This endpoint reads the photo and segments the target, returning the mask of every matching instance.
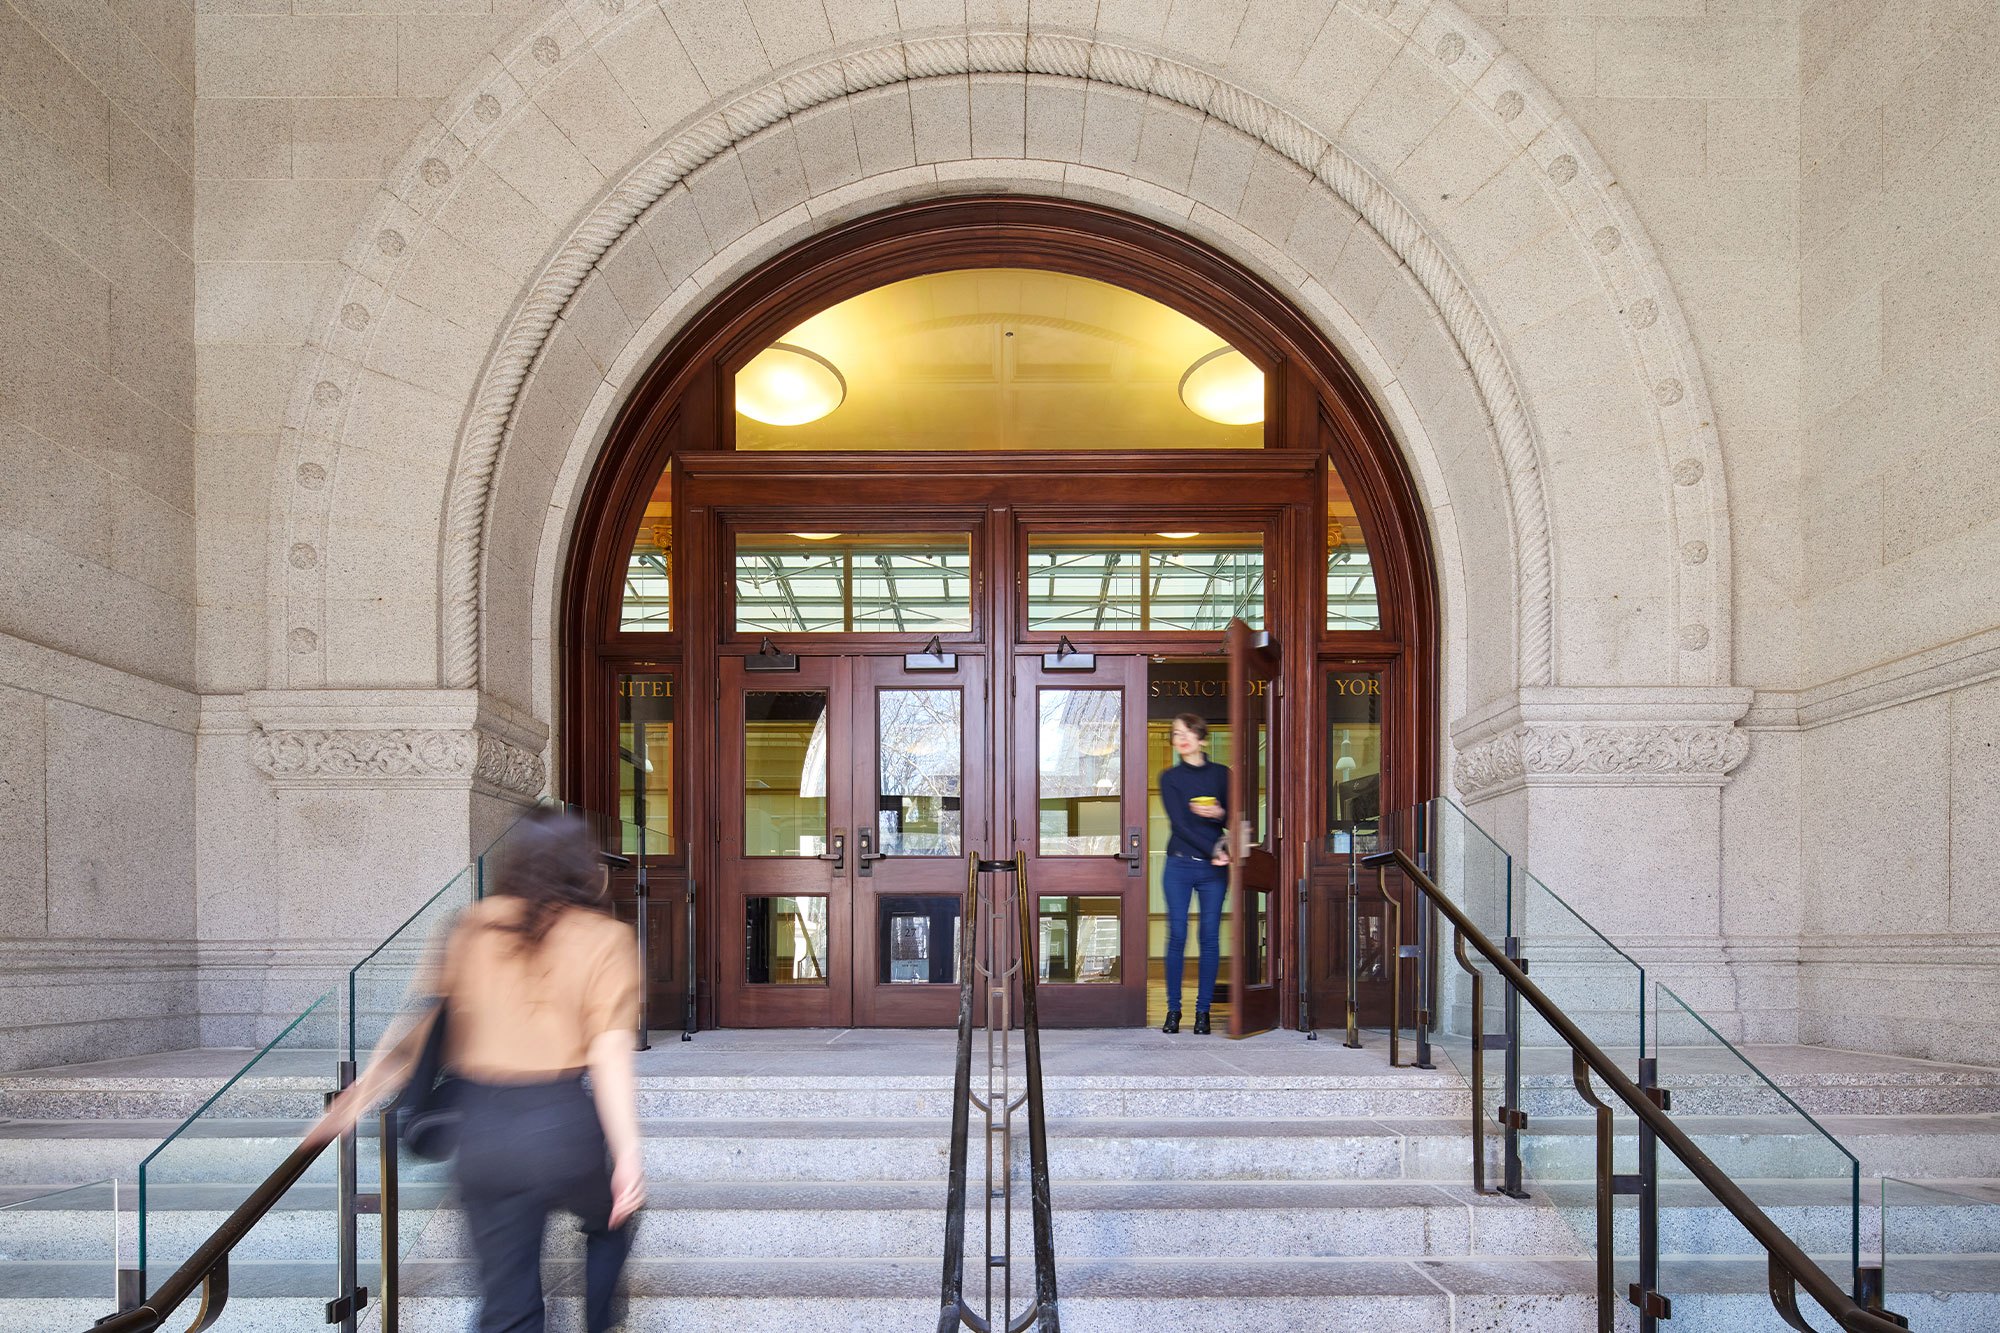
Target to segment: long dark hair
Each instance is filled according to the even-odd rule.
[[[570,907],[603,912],[608,910],[596,843],[585,821],[559,807],[549,806],[530,811],[508,832],[497,864],[491,891],[493,895],[521,898],[527,903],[518,920],[499,927],[519,935],[530,950],[538,948],[561,913]]]

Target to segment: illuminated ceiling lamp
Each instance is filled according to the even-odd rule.
[[[1265,402],[1263,373],[1241,352],[1225,345],[1196,360],[1181,377],[1179,392],[1184,405],[1200,417],[1219,424],[1235,426],[1261,423],[1264,419]]]
[[[736,407],[740,413],[765,424],[777,426],[799,426],[824,418],[842,405],[848,390],[843,376],[830,360],[803,347],[774,342],[745,365],[736,375]]]

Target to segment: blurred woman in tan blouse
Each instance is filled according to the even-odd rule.
[[[633,1051],[640,981],[633,930],[609,916],[605,872],[584,822],[553,809],[532,812],[511,832],[490,896],[461,913],[425,982],[445,1017],[445,1065],[462,1081],[458,1103],[464,1112],[454,1170],[479,1270],[482,1292],[479,1333],[542,1333],[546,1317],[540,1277],[541,1242],[546,1215],[559,1209],[579,1216],[586,1236],[586,1323],[591,1333],[613,1327],[617,1282],[631,1243],[630,1221],[646,1197],[637,1123]],[[404,1084],[429,1032],[426,1021],[375,1058],[366,1074],[336,1101],[308,1138],[325,1142],[350,1128],[364,1110]]]

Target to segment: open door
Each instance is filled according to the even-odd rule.
[[[1227,633],[1229,661],[1228,710],[1231,741],[1229,802],[1231,829],[1228,902],[1231,916],[1229,1036],[1242,1037],[1276,1027],[1279,1021],[1279,993],[1275,971],[1275,917],[1282,879],[1276,822],[1279,779],[1278,753],[1280,688],[1278,647],[1268,634],[1256,631],[1240,620],[1231,620]]]

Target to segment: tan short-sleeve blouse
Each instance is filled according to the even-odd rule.
[[[480,1082],[525,1082],[548,1079],[585,1068],[591,1042],[606,1031],[632,1031],[638,1022],[639,973],[634,930],[606,915],[579,908],[563,909],[538,947],[530,948],[520,935],[501,927],[518,919],[526,904],[519,898],[495,896],[466,909],[450,934],[441,973],[441,993],[449,1005],[448,1062],[456,1072]]]

